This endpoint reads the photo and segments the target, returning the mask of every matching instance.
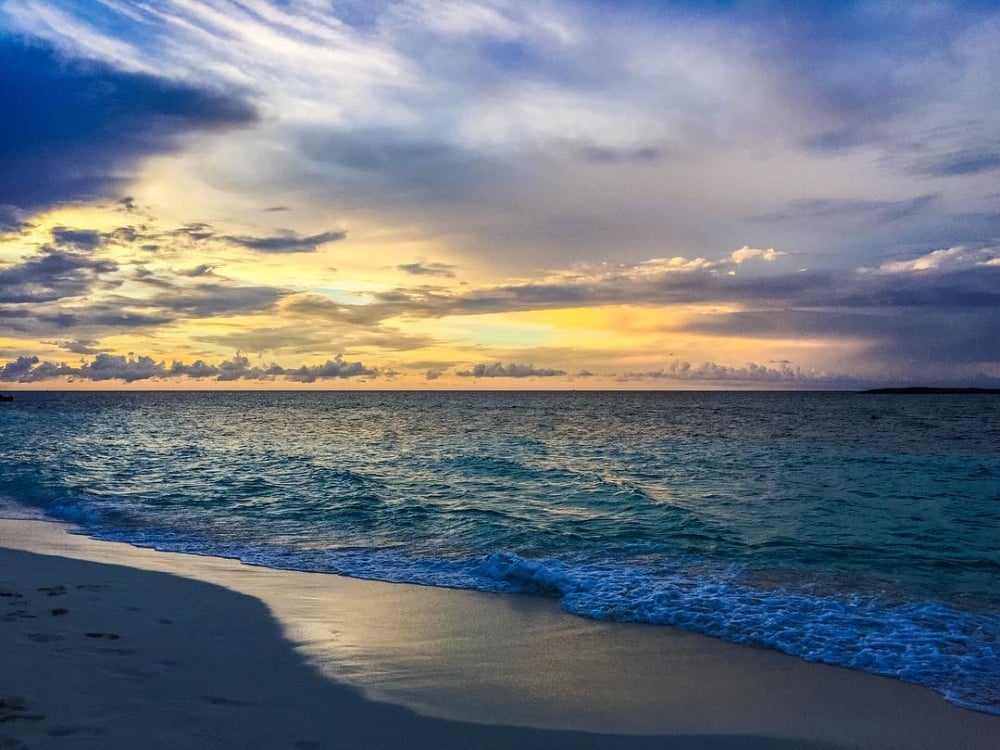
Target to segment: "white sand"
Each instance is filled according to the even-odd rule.
[[[931,691],[897,681],[804,662],[776,652],[737,646],[668,628],[601,623],[568,616],[548,600],[359,581],[335,576],[267,570],[213,558],[154,552],[67,534],[60,524],[0,520],[0,647],[0,749],[45,748],[593,748],[999,748],[1000,718],[955,708]]]

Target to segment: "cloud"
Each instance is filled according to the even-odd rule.
[[[125,72],[95,60],[70,61],[50,48],[22,43],[8,35],[0,35],[0,101],[8,104],[0,121],[0,203],[35,211],[68,201],[109,195],[119,191],[144,156],[175,150],[180,135],[189,132],[226,129],[248,125],[258,118],[253,108],[239,97],[138,73]]]
[[[434,276],[446,278],[453,278],[455,266],[448,264],[436,262],[429,263],[419,262],[410,263],[397,265],[397,269],[411,275],[424,276]]]
[[[694,365],[687,361],[674,361],[662,369],[645,372],[627,372],[617,378],[622,381],[656,379],[733,383],[830,383],[843,380],[843,376],[832,376],[824,373],[806,372],[786,362],[777,363],[779,367],[772,367],[751,362],[739,367],[721,365],[714,362],[705,362]]]
[[[277,235],[269,236],[226,236],[221,238],[227,242],[256,252],[276,254],[315,252],[320,245],[344,240],[348,234],[343,231],[329,231],[313,235],[303,236],[298,234],[291,230],[281,230]]]
[[[220,372],[219,366],[209,364],[200,359],[188,364],[178,361],[174,361],[170,368],[170,374],[177,376],[186,376],[191,378],[198,379],[217,376]],[[246,360],[247,367],[249,367],[249,360]]]
[[[18,381],[23,379],[27,379],[34,367],[39,364],[40,359],[36,356],[20,356],[16,360],[6,363],[0,371],[0,380],[7,381]]]
[[[814,221],[821,219],[842,222],[849,219],[858,219],[883,223],[911,218],[930,211],[939,200],[940,196],[936,194],[925,194],[910,198],[895,200],[876,200],[857,198],[840,199],[818,198],[798,199],[791,201],[778,211],[751,217],[751,221],[757,222]]]
[[[928,357],[951,351],[932,317],[950,322],[954,341],[971,340],[969,357],[990,354],[981,333],[993,320],[999,259],[981,252],[1000,232],[996,192],[1000,19],[995,4],[957,3],[636,3],[625,13],[610,3],[462,2],[327,3],[187,2],[74,4],[44,0],[7,0],[0,11],[5,30],[58,45],[59,53],[3,42],[22,64],[0,68],[32,104],[13,113],[14,150],[40,171],[17,182],[38,206],[65,196],[88,197],[125,184],[139,198],[115,205],[117,221],[136,225],[88,235],[68,226],[44,250],[120,264],[116,272],[80,267],[1,291],[4,330],[56,340],[108,340],[106,327],[139,336],[169,320],[171,345],[206,334],[263,343],[286,333],[289,352],[351,351],[359,340],[384,348],[410,346],[405,325],[468,339],[465,329],[413,320],[601,306],[724,306],[740,312],[691,317],[689,331],[716,337],[736,328],[759,340],[847,337],[871,352],[916,352],[920,331],[933,331]],[[259,281],[279,260],[246,255],[322,251],[333,209],[364,237],[374,256],[343,264],[337,291],[306,280],[292,291]],[[196,210],[174,234],[143,229],[146,201],[170,200],[177,174],[185,187],[206,185],[206,195],[185,196],[170,209]],[[576,371],[587,362],[507,348],[503,356],[519,362],[538,360]],[[413,259],[423,252],[461,264],[479,284],[445,283],[454,268]],[[266,208],[293,205],[295,214],[266,214],[294,230],[252,229]],[[144,275],[117,244],[148,248]],[[185,320],[247,314],[257,318],[192,327]],[[385,274],[357,271],[366,265],[393,270],[399,289],[378,287]],[[152,170],[136,170],[144,155],[174,150]],[[31,216],[0,210],[0,224],[17,229]],[[6,273],[43,258],[41,254],[0,269]],[[196,100],[207,102],[203,111],[171,106]],[[14,163],[0,158],[0,184]],[[225,139],[192,136],[225,129]],[[686,312],[664,316],[664,329]]]
[[[30,213],[13,205],[0,203],[0,233],[17,232],[29,226]]]
[[[0,305],[19,303],[43,303],[81,295],[98,283],[102,275],[112,273],[118,269],[118,264],[112,261],[92,258],[85,254],[46,246],[37,253],[20,263],[0,268]]]
[[[634,148],[618,148],[595,146],[583,146],[578,149],[580,156],[589,163],[608,165],[626,163],[653,164],[664,158],[664,150],[655,146],[645,146]]]
[[[281,377],[291,381],[309,383],[324,379],[341,379],[379,376],[379,371],[360,362],[347,362],[340,354],[320,365],[304,365],[294,368],[286,368],[274,363],[266,366],[252,364],[246,356],[238,354],[230,359],[214,365],[198,359],[188,364],[176,360],[170,365],[145,355],[116,355],[99,352],[93,359],[78,366],[42,361],[36,356],[23,356],[4,364],[0,371],[0,381],[31,383],[63,378],[91,381],[119,380],[129,383],[144,380],[183,377],[195,379],[214,378],[219,381],[228,382],[240,380],[270,380]]]
[[[931,4],[798,4],[789,8],[763,3],[634,3],[622,14],[612,4],[469,2],[445,10],[424,0],[327,6],[309,2],[262,5],[221,0],[212,7],[176,0],[134,5],[107,2],[99,13],[43,0],[8,0],[4,7],[9,28],[122,70],[163,70],[176,80],[207,82],[223,91],[246,91],[265,116],[209,152],[201,148],[178,166],[253,199],[247,205],[262,206],[294,197],[297,215],[323,216],[322,206],[336,205],[343,215],[370,215],[382,226],[419,227],[429,236],[461,237],[467,254],[534,269],[540,247],[549,266],[607,257],[610,248],[626,262],[664,252],[701,256],[734,240],[829,258],[845,247],[859,253],[896,252],[913,238],[954,245],[994,235],[980,229],[976,238],[954,212],[985,208],[1000,106],[995,105],[998,16],[990,4],[947,2]],[[800,222],[772,218],[783,234],[741,234],[746,218],[796,212],[783,204],[822,183],[833,203],[801,207]],[[942,196],[920,209],[915,165],[927,172],[964,174],[962,190],[934,181]],[[821,234],[803,217],[816,210],[840,226]],[[885,238],[877,225],[889,222],[910,236]],[[849,227],[836,209],[856,211]]]
[[[279,288],[264,286],[240,286],[219,281],[202,283],[189,287],[177,286],[170,291],[151,298],[147,304],[151,307],[198,319],[240,313],[263,312],[273,309],[277,302],[288,293]]]
[[[785,254],[772,248],[765,249],[753,248],[744,245],[743,247],[731,253],[731,258],[734,263],[739,265],[749,260],[758,259],[767,262],[772,262],[777,258]]]
[[[943,268],[950,269],[968,268],[974,266],[994,266],[1000,264],[1000,246],[974,249],[962,246],[938,249],[917,257],[905,260],[885,262],[876,269],[881,274],[896,274],[933,271],[938,271]]]
[[[59,245],[68,245],[81,250],[91,251],[99,247],[102,241],[101,233],[95,230],[79,229],[75,229],[59,226],[53,228],[51,231],[53,242]]]
[[[127,382],[165,376],[166,369],[163,363],[158,363],[148,356],[128,357],[103,353],[98,353],[90,363],[82,365],[77,372],[77,377],[86,380],[100,381],[109,380],[122,380]]]
[[[919,174],[924,174],[936,177],[949,177],[973,175],[1000,170],[1000,149],[994,146],[979,148],[972,148],[946,154],[917,162],[913,167],[913,171]]]
[[[310,383],[319,379],[336,378],[371,377],[378,374],[375,369],[366,367],[360,362],[347,362],[343,360],[342,355],[338,355],[335,359],[327,361],[321,365],[309,366],[304,365],[294,370],[286,370],[285,375],[291,380]]]
[[[99,342],[94,339],[79,339],[75,340],[49,341],[43,341],[42,343],[54,345],[73,353],[89,355],[97,354],[100,350],[96,346]]]
[[[564,371],[555,369],[543,368],[537,368],[531,364],[520,364],[512,363],[505,366],[499,362],[487,364],[478,364],[469,370],[455,372],[455,374],[461,377],[488,378],[514,378],[537,377],[550,377],[566,375]]]
[[[21,337],[54,338],[61,341],[71,329],[79,341],[123,330],[151,329],[180,320],[263,313],[273,310],[288,291],[278,287],[241,285],[213,272],[212,264],[203,264],[190,271],[151,268],[147,260],[116,253],[120,261],[101,257],[101,251],[108,243],[140,243],[147,238],[137,229],[134,237],[122,227],[101,233],[76,228],[58,227],[51,233],[56,244],[44,245],[34,254],[6,266],[0,266],[0,317],[13,333]]]

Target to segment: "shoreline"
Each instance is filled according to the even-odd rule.
[[[23,709],[9,708],[0,729],[0,747],[24,747],[82,747],[351,747],[826,748],[994,748],[1000,718],[956,707],[926,688],[664,627],[601,622],[574,617],[542,597],[462,591],[254,567],[225,559],[156,551],[66,533],[67,526],[47,521],[0,520],[0,592],[11,595],[0,598],[0,653],[13,655],[0,675],[0,699],[22,698]]]

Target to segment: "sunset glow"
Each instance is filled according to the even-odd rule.
[[[1000,215],[997,211],[1000,119],[1000,13],[989,3],[911,3],[822,6],[578,1],[350,2],[223,0],[146,3],[6,0],[0,4],[0,88],[6,103],[0,150],[0,375],[4,388],[290,388],[478,389],[847,388],[890,383],[1000,384]]]

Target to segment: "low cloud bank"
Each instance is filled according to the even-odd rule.
[[[296,368],[288,368],[277,364],[261,365],[251,363],[248,357],[239,354],[216,365],[200,360],[189,363],[175,361],[169,364],[144,355],[127,356],[99,353],[93,359],[78,366],[42,361],[36,356],[21,356],[0,368],[0,381],[28,383],[63,378],[92,381],[122,380],[127,383],[144,380],[183,377],[194,379],[211,379],[222,381],[287,379],[291,381],[309,383],[324,379],[363,377],[378,377],[379,371],[375,368],[367,367],[361,361],[347,362],[340,354],[320,365],[302,365]]]
[[[706,362],[699,364],[678,360],[659,370],[644,372],[628,372],[621,375],[619,381],[658,379],[693,381],[747,383],[778,383],[821,384],[844,380],[844,377],[803,370],[786,361],[775,362],[775,366],[763,365],[751,362],[739,367],[718,364],[714,362]]]
[[[566,375],[566,371],[546,368],[537,368],[531,364],[522,364],[512,363],[507,365],[497,362],[488,364],[478,364],[469,370],[457,371],[456,375],[461,377],[490,378],[502,377],[513,378],[536,377],[549,377]]]

